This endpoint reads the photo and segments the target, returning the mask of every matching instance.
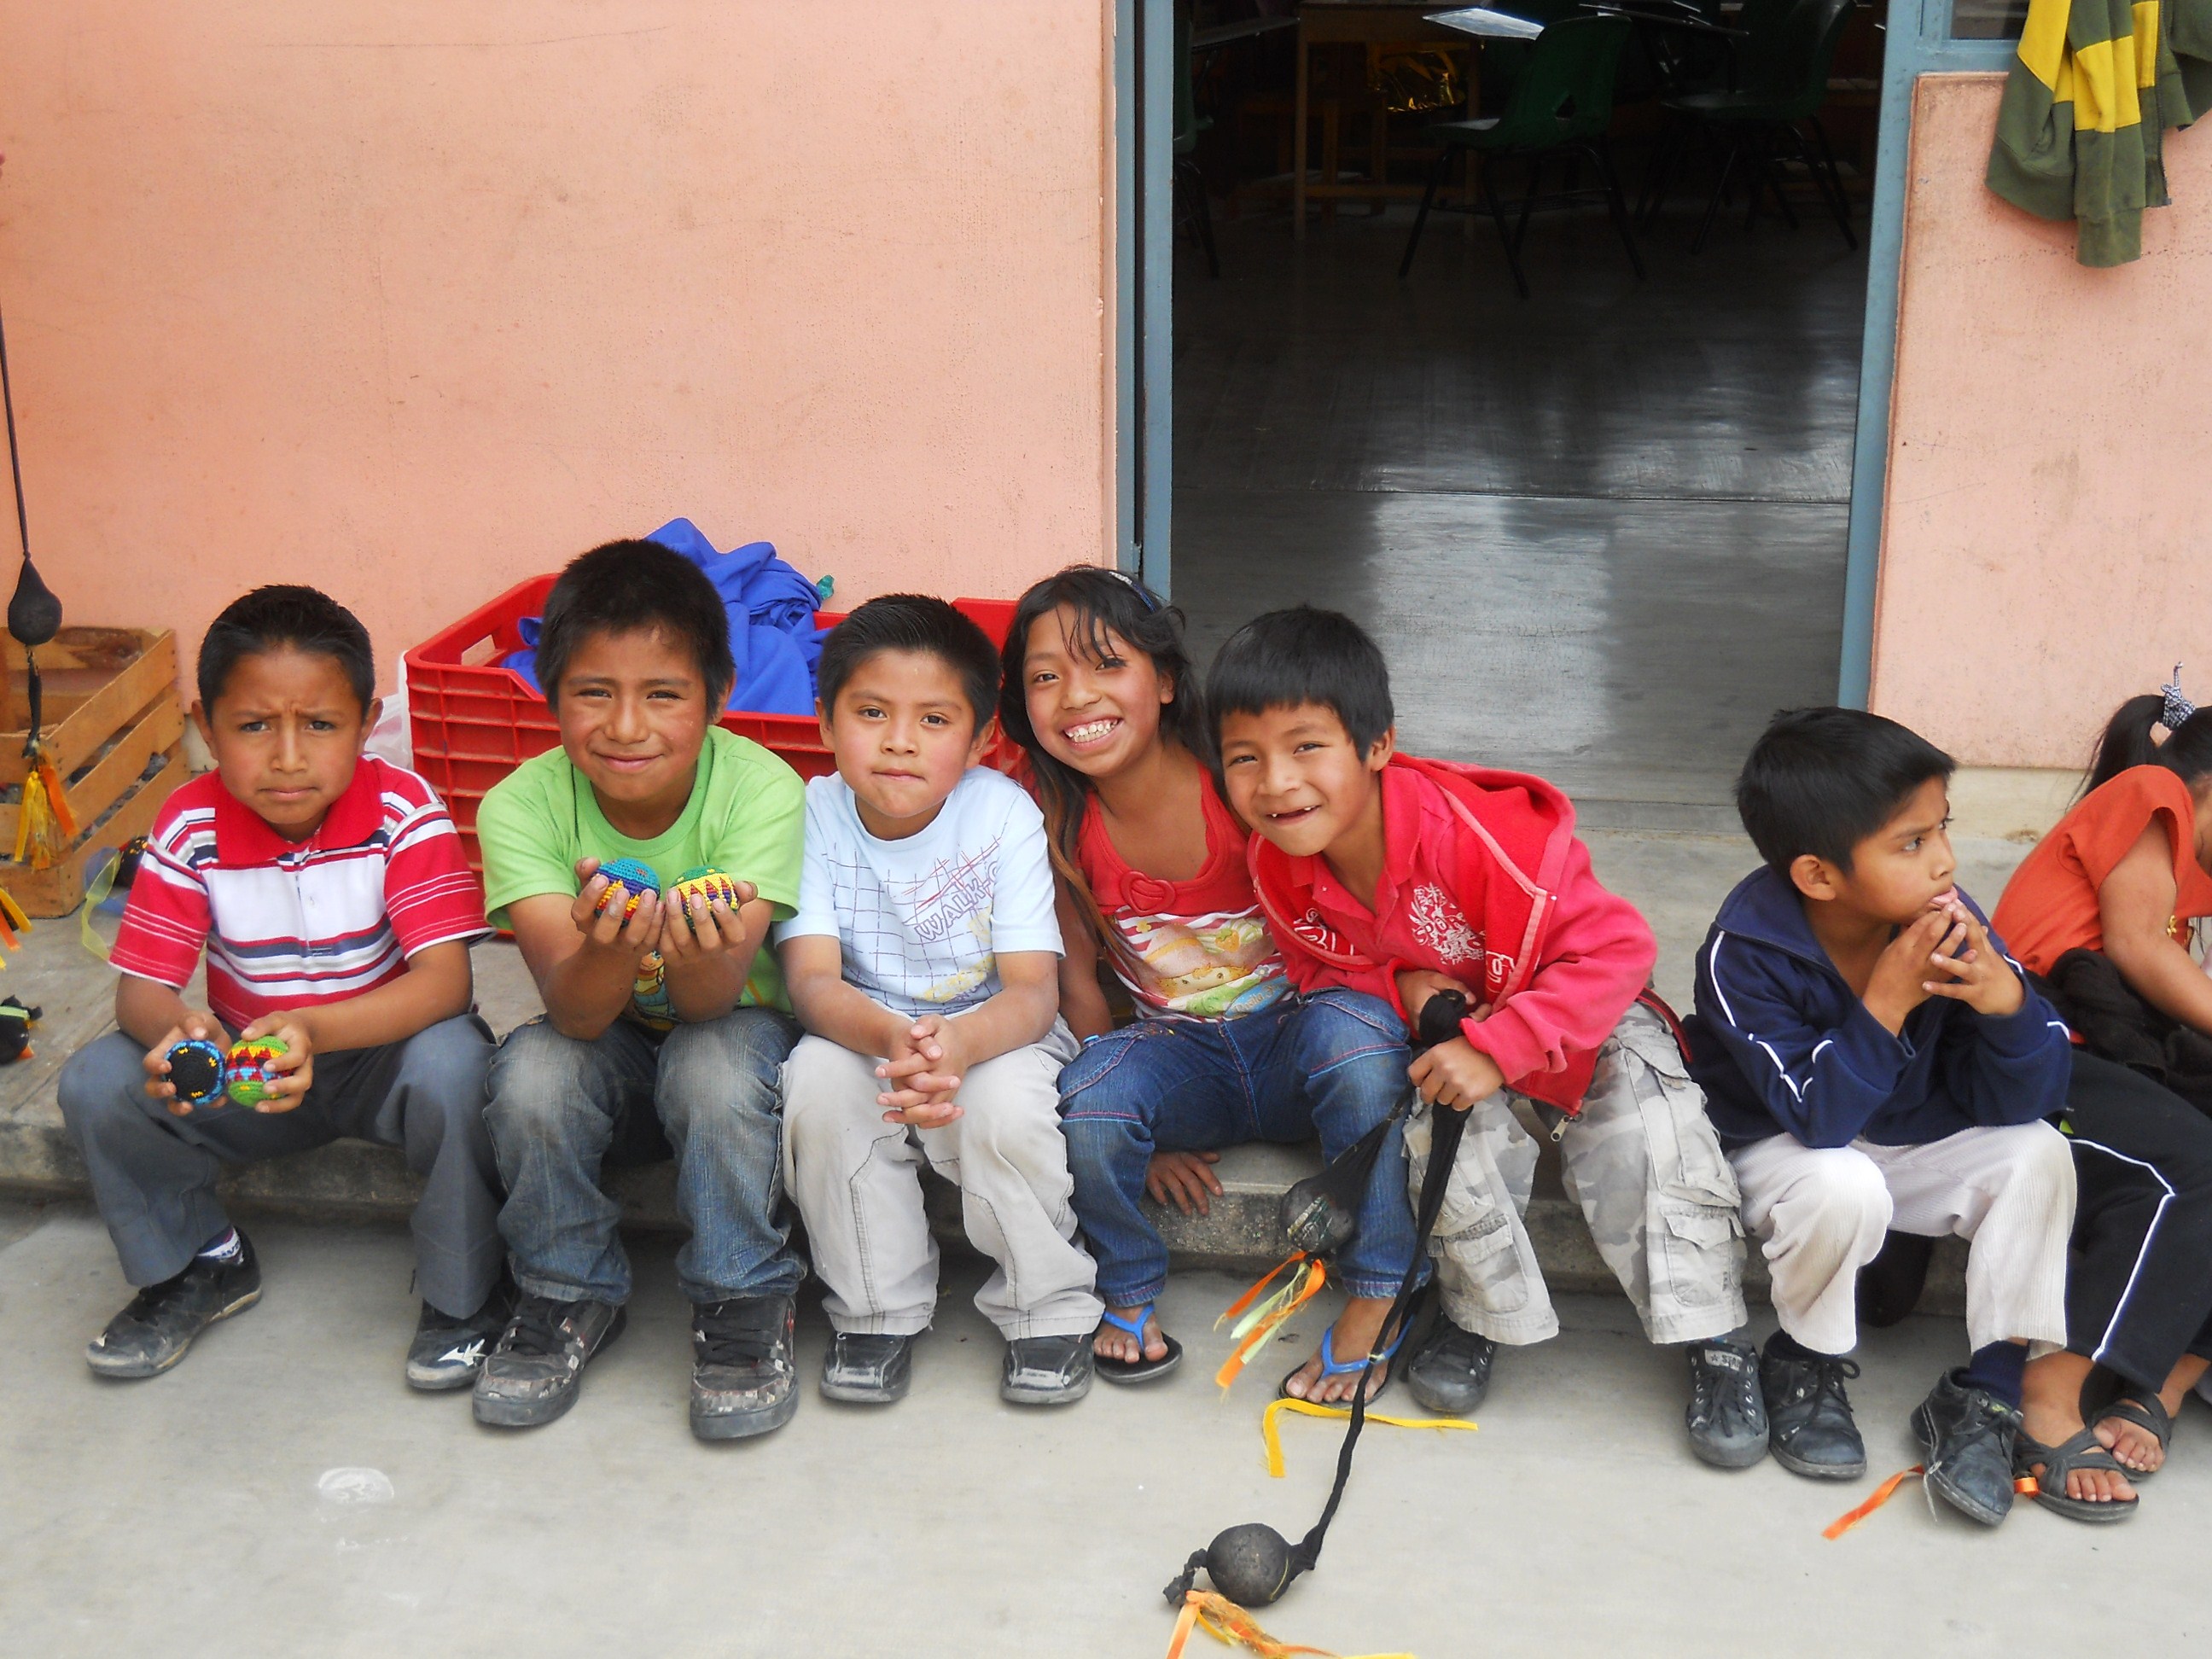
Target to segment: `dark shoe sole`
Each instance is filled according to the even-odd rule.
[[[1091,1389],[1094,1373],[1087,1370],[1079,1380],[1063,1387],[1048,1389],[1020,1389],[1002,1379],[999,1390],[1000,1398],[1009,1404],[1028,1407],[1046,1407],[1071,1405],[1085,1397]]]
[[[1464,1400],[1452,1399],[1425,1385],[1418,1375],[1409,1375],[1407,1387],[1415,1401],[1429,1412],[1440,1416],[1465,1416],[1479,1409],[1486,1399],[1488,1386],[1471,1391]]]
[[[695,1407],[689,1418],[694,1437],[703,1441],[727,1441],[757,1437],[774,1431],[789,1422],[797,1410],[799,1390],[795,1386],[775,1406],[742,1413],[702,1413]]]
[[[105,1366],[94,1359],[91,1350],[85,1351],[88,1366],[98,1376],[113,1380],[143,1380],[166,1372],[179,1364],[203,1334],[214,1325],[249,1309],[261,1299],[262,1289],[258,1285],[214,1314],[199,1330],[167,1358],[151,1366],[133,1363],[114,1367]]]
[[[1770,1443],[1770,1449],[1776,1462],[1790,1472],[1810,1479],[1836,1480],[1855,1480],[1864,1476],[1867,1465],[1863,1455],[1856,1462],[1849,1464],[1816,1462],[1799,1457],[1783,1447]]]
[[[2001,1524],[2009,1511],[2009,1506],[1994,1512],[1972,1501],[1939,1471],[1930,1468],[1923,1477],[1927,1488],[1962,1515],[1981,1525],[1992,1528]],[[1924,1460],[1933,1460],[1937,1438],[1924,1405],[1915,1409],[1911,1424],[1916,1437],[1923,1449]]]
[[[1769,1451],[1769,1442],[1764,1437],[1753,1440],[1741,1447],[1716,1446],[1691,1437],[1689,1443],[1694,1455],[1708,1466],[1726,1469],[1740,1469],[1753,1467],[1765,1458]]]
[[[534,1401],[520,1401],[479,1394],[472,1397],[472,1414],[477,1421],[489,1426],[508,1428],[536,1427],[556,1420],[572,1408],[580,1390],[583,1372],[615,1341],[626,1327],[626,1307],[618,1309],[605,1335],[563,1390]]]
[[[481,1361],[473,1366],[433,1372],[419,1370],[410,1364],[405,1370],[405,1380],[408,1386],[416,1391],[432,1394],[453,1392],[473,1387],[482,1370]]]
[[[824,1398],[836,1402],[867,1406],[881,1406],[895,1403],[906,1397],[910,1387],[910,1380],[902,1380],[895,1385],[879,1389],[852,1384],[834,1384],[824,1378],[819,1384],[819,1391]]]

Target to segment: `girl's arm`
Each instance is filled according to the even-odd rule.
[[[1063,882],[1055,882],[1055,908],[1065,952],[1059,963],[1060,1012],[1079,1041],[1106,1034],[1113,1029],[1110,1009],[1097,975],[1099,953],[1097,936],[1079,901]]]
[[[2173,851],[2166,823],[2155,819],[2108,874],[2097,892],[2106,952],[2130,987],[2151,1006],[2202,1033],[2212,1035],[2212,979],[2167,930],[2179,895],[2172,872]]]

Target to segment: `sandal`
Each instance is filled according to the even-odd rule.
[[[2128,1518],[2139,1507],[2140,1497],[2099,1502],[2073,1498],[2065,1491],[2069,1474],[2077,1468],[2114,1471],[2132,1480],[2135,1475],[2100,1444],[2087,1427],[2057,1447],[2046,1446],[2020,1431],[2015,1437],[2013,1468],[2014,1475],[2035,1480],[2034,1501],[2070,1519],[2090,1523],[2113,1523]],[[2044,1466],[2042,1475],[2033,1473],[2037,1462]]]
[[[1395,1340],[1380,1354],[1339,1362],[1333,1352],[1333,1326],[1325,1330],[1319,1349],[1323,1368],[1319,1381],[1362,1371],[1371,1356],[1385,1362],[1393,1360],[1404,1342],[1406,1332],[1402,1328]],[[1368,1402],[1370,1407],[1385,1393],[1396,1375],[1395,1369],[1386,1371]],[[1287,1390],[1288,1382],[1306,1368],[1304,1363],[1285,1375],[1279,1389],[1279,1398],[1295,1399]],[[1349,1405],[1348,1401],[1326,1402],[1336,1405]]]
[[[2117,1419],[2140,1428],[2155,1437],[2162,1454],[2168,1451],[2174,1422],[2154,1390],[2145,1400],[2123,1394],[2106,1404],[2090,1419],[2090,1428],[2106,1419]],[[2124,1464],[2120,1465],[2131,1482],[2148,1478],[2156,1472],[2130,1469]]]
[[[1156,1380],[1176,1369],[1183,1357],[1182,1346],[1163,1328],[1161,1334],[1167,1352],[1155,1360],[1143,1356],[1145,1327],[1153,1317],[1153,1304],[1148,1301],[1138,1309],[1133,1319],[1120,1316],[1109,1310],[1102,1310],[1102,1325],[1110,1325],[1134,1337],[1139,1347],[1139,1358],[1130,1361],[1097,1354],[1093,1359],[1097,1374],[1109,1382],[1127,1385]]]

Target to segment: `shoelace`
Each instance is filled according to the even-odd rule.
[[[1940,1460],[1930,1458],[1931,1468],[1956,1462],[1959,1455],[1986,1441],[1996,1441],[2002,1431],[2017,1429],[2019,1414],[2009,1407],[1978,1391],[1969,1395],[1969,1409],[1963,1421],[1953,1431],[1948,1457]],[[2007,1464],[2010,1463],[2009,1449],[2000,1448],[2007,1452]]]
[[[777,1349],[780,1329],[737,1324],[732,1317],[721,1312],[720,1304],[700,1308],[693,1329],[701,1360],[711,1365],[732,1365],[771,1359]]]
[[[1755,1356],[1739,1366],[1730,1368],[1707,1364],[1698,1368],[1698,1390],[1695,1404],[1698,1415],[1708,1422],[1715,1419],[1725,1395],[1741,1417],[1753,1416],[1759,1403],[1758,1369]]]
[[[540,1297],[529,1297],[520,1302],[498,1346],[503,1352],[530,1358],[546,1357],[563,1351],[568,1338],[560,1328],[568,1305]]]
[[[1862,1373],[1857,1362],[1838,1358],[1824,1358],[1810,1362],[1797,1362],[1813,1375],[1809,1384],[1801,1383],[1790,1393],[1792,1400],[1811,1399],[1817,1408],[1823,1402],[1831,1402],[1847,1413],[1850,1409],[1848,1395],[1844,1385],[1846,1379],[1856,1380]]]

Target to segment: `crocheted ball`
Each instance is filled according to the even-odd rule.
[[[603,915],[619,903],[624,921],[633,915],[644,895],[659,893],[660,884],[655,872],[641,860],[621,859],[605,863],[598,872],[611,883],[600,899],[598,914]]]
[[[726,872],[711,866],[698,866],[684,872],[670,890],[670,896],[689,914],[692,899],[696,898],[710,903],[718,901],[733,911],[740,905],[736,884]]]
[[[237,1042],[230,1049],[227,1064],[228,1096],[233,1102],[242,1106],[254,1106],[273,1097],[272,1086],[281,1074],[270,1069],[270,1062],[288,1053],[288,1045],[272,1036]]]
[[[1262,1523],[1249,1523],[1225,1529],[1213,1540],[1206,1553],[1205,1569],[1216,1590],[1229,1600],[1247,1607],[1270,1604],[1280,1596],[1293,1577],[1291,1547],[1279,1533]]]
[[[185,1039],[172,1046],[167,1054],[168,1075],[179,1099],[193,1105],[218,1097],[223,1091],[225,1057],[222,1049],[212,1042],[199,1039]]]

